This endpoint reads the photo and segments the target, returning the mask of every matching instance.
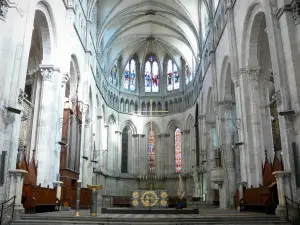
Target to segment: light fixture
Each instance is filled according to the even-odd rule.
[[[294,115],[296,114],[294,110],[286,110],[288,111],[283,111],[279,112],[280,117],[281,116],[285,116]]]
[[[244,142],[237,142],[233,145],[235,146],[239,146],[244,145]]]
[[[21,113],[21,110],[16,108],[10,107],[6,107],[7,111],[12,113],[19,114]]]

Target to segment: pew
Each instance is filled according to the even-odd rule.
[[[266,154],[265,161],[262,171],[263,182],[263,186],[252,188],[254,187],[248,188],[243,187],[243,197],[239,201],[240,211],[252,211],[263,212],[267,214],[275,214],[275,210],[278,204],[278,197],[276,180],[272,173],[275,171],[283,171],[283,164],[278,153],[275,152],[273,163],[273,165],[270,163]]]
[[[52,189],[48,187],[46,188],[43,187],[30,184],[24,184],[23,187],[22,201],[24,209],[25,209],[25,213],[35,213],[46,212],[57,211],[59,210],[60,202],[56,197],[57,192],[56,188]]]
[[[113,207],[130,207],[131,205],[131,201],[130,197],[124,196],[113,196],[113,200],[112,201]]]
[[[243,211],[255,211],[267,213],[274,213],[274,210],[276,207],[273,195],[274,195],[274,191],[273,186],[263,186],[256,188],[244,189],[243,192],[243,198],[241,198],[239,202],[240,210]]]

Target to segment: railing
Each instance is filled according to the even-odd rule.
[[[0,225],[8,225],[12,222],[14,214],[15,196],[10,199],[6,201],[1,203],[1,210]]]
[[[286,208],[286,219],[289,221],[300,221],[300,204],[296,202],[295,202],[292,200],[285,196]]]

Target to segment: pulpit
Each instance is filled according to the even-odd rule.
[[[132,190],[131,193],[131,206],[135,208],[167,208],[169,204],[168,199],[168,194],[167,190]]]

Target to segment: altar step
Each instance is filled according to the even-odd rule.
[[[129,225],[148,225],[152,224],[157,225],[194,225],[198,224],[201,225],[205,224],[214,225],[228,224],[235,225],[288,225],[289,223],[281,220],[277,217],[263,214],[246,214],[239,213],[235,214],[219,214],[197,215],[146,215],[126,214],[128,215],[120,214],[113,214],[99,215],[98,217],[82,216],[78,217],[70,216],[64,216],[57,214],[55,217],[53,214],[33,215],[22,215],[20,220],[15,221],[10,225],[57,225],[55,224],[64,225],[80,224],[93,225],[122,225],[120,224]]]

